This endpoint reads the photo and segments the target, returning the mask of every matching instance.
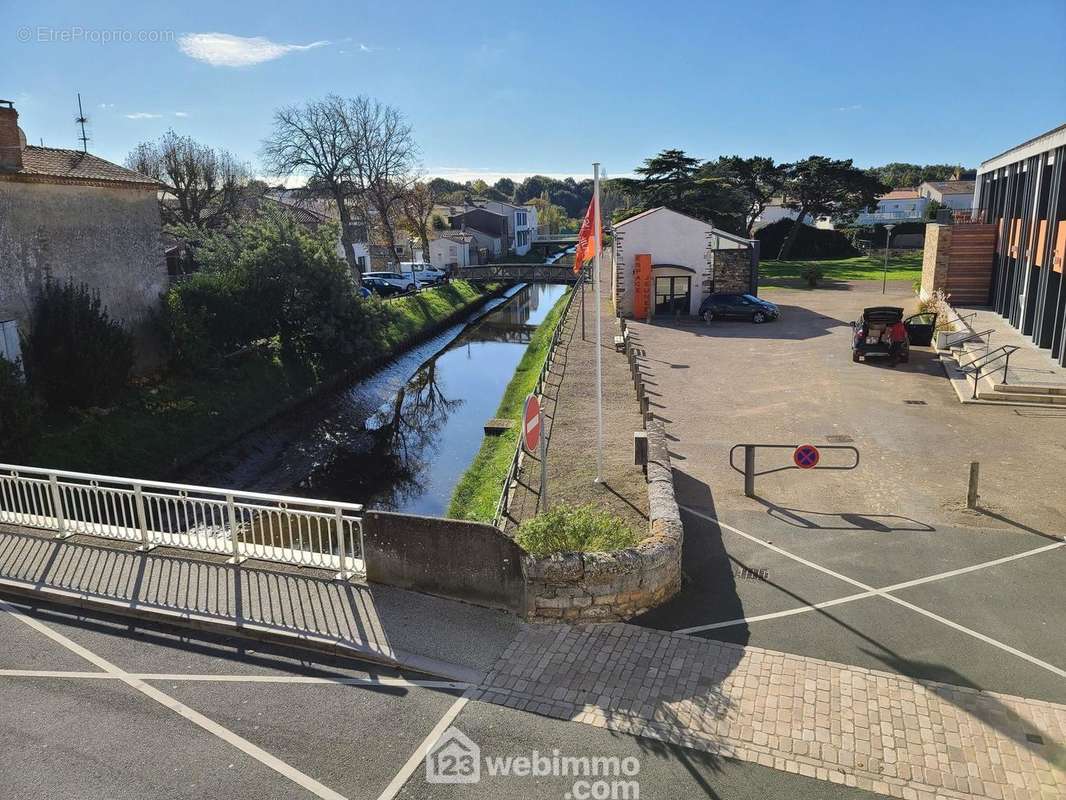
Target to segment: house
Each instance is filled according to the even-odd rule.
[[[147,339],[148,319],[168,284],[162,240],[157,181],[86,152],[28,145],[12,101],[0,101],[0,319],[27,325],[36,292],[49,276],[64,282],[68,278],[97,290],[110,316],[125,323],[135,334]]]
[[[758,284],[758,243],[715,228],[710,224],[664,207],[657,207],[613,224],[610,259],[612,274],[612,294],[618,315],[640,318],[653,314],[697,314],[703,299],[712,292],[756,293]]]
[[[535,206],[515,204],[503,201],[476,198],[469,203],[459,206],[444,206],[434,212],[449,220],[451,229],[466,230],[475,229],[483,234],[480,246],[489,249],[491,258],[500,258],[509,254],[526,255],[532,247],[537,228],[537,210]],[[499,238],[500,244],[487,242],[487,238]]]
[[[507,244],[511,239],[508,216],[488,209],[471,206],[452,214],[448,219],[451,229],[470,233],[474,235],[479,249],[485,251],[489,259],[497,260],[507,254]]]
[[[507,220],[507,229],[506,246],[508,251],[520,256],[527,254],[532,246],[537,227],[537,210],[535,206],[527,205],[518,205],[503,201],[475,199],[474,203],[481,208],[504,216]]]
[[[959,211],[969,211],[972,207],[976,184],[976,180],[952,180],[948,181],[926,181],[919,185],[917,190],[921,197],[926,198],[927,202],[934,201],[945,207]]]
[[[454,267],[462,267],[473,266],[479,264],[477,245],[474,237],[470,232],[446,231],[439,238],[432,240],[429,244],[429,261],[432,266],[443,269]]]
[[[876,208],[872,212],[868,209],[860,213],[856,218],[854,224],[860,226],[867,226],[879,224],[892,224],[906,222],[916,222],[924,219],[929,199],[922,196],[914,186],[894,189],[878,198]]]

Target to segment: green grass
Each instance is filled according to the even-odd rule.
[[[627,522],[594,503],[575,506],[559,505],[536,517],[522,522],[514,540],[533,556],[544,556],[566,552],[608,552],[634,546],[639,542],[641,537]]]
[[[250,356],[234,367],[187,375],[171,373],[158,382],[135,385],[106,413],[71,413],[49,416],[28,464],[53,468],[156,479],[168,478],[176,467],[262,424],[332,376],[313,376],[309,372],[288,370],[275,358],[265,354]],[[479,288],[463,280],[383,304],[385,320],[373,352],[396,353],[424,329],[481,300],[494,286]]]
[[[761,287],[792,285],[791,281],[801,281],[803,270],[809,266],[818,266],[822,271],[821,281],[881,280],[885,257],[874,255],[846,259],[762,261],[759,266]],[[923,253],[919,251],[913,253],[890,254],[888,265],[888,280],[905,280],[912,281],[921,275]]]
[[[486,436],[479,451],[455,488],[449,506],[448,517],[492,522],[506,474],[517,446],[521,417],[526,396],[533,391],[546,357],[554,331],[571,290],[568,290],[558,301],[535,332],[504,393],[495,416],[515,420],[516,426],[498,436]]]

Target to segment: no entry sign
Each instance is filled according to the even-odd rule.
[[[795,448],[793,455],[794,464],[801,469],[810,469],[815,468],[820,459],[820,455],[819,451],[815,446],[808,444],[804,444]]]
[[[523,417],[522,441],[526,451],[532,454],[539,454],[542,422],[541,421],[541,406],[535,395],[529,394],[525,401]]]

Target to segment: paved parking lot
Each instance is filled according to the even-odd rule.
[[[763,294],[783,307],[781,321],[759,326],[738,322],[630,327],[646,350],[645,368],[655,393],[653,410],[667,422],[686,531],[683,592],[675,601],[642,617],[642,624],[970,687],[1066,702],[1066,637],[1062,637],[1061,588],[1066,562],[1061,476],[1066,473],[1066,415],[960,404],[930,351],[914,348],[910,364],[895,367],[850,361],[848,322],[865,306],[886,303],[914,307],[910,286],[890,286],[886,297],[870,282],[856,282],[834,290],[769,290]],[[862,456],[855,471],[782,471],[757,478],[757,499],[744,497],[742,476],[728,469],[728,449],[738,443],[853,443]],[[981,512],[963,508],[969,461],[982,462]],[[789,453],[758,454],[759,469],[786,465]]]
[[[637,759],[641,798],[724,797],[869,798],[874,794],[642,737],[545,717],[463,697],[465,686],[381,669],[362,663],[294,653],[269,647],[98,615],[0,600],[0,748],[4,753],[4,796],[26,800],[61,797],[120,799],[230,797],[408,798],[475,797],[489,798],[578,797],[572,776],[494,776],[485,771],[478,785],[430,785],[425,780],[423,752],[451,724],[459,728],[493,758],[539,753]]]

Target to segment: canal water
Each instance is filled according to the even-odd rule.
[[[563,285],[535,284],[509,290],[503,297],[490,300],[467,318],[390,362],[379,371],[339,391],[320,398],[246,436],[223,455],[206,460],[183,477],[190,482],[363,503],[366,507],[429,515],[445,515],[455,485],[481,446],[484,424],[494,413],[532,334],[567,288]]]

